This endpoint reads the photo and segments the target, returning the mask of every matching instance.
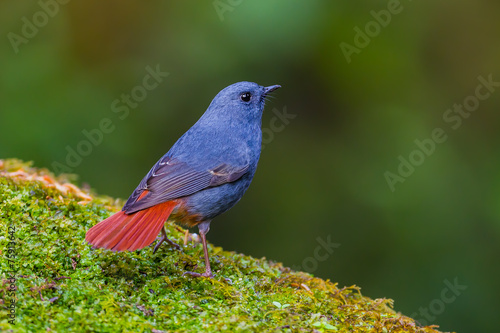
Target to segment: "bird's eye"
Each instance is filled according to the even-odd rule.
[[[249,102],[251,98],[251,94],[249,92],[245,92],[240,95],[240,99],[244,102]]]

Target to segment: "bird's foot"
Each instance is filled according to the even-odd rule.
[[[203,277],[210,278],[214,279],[215,278],[211,272],[210,273],[204,272],[206,273],[197,273],[189,271],[185,271],[182,276],[188,275],[194,277]],[[232,285],[233,284],[231,279],[223,277],[224,281],[230,285]]]
[[[214,278],[213,274],[209,271],[205,271],[204,273],[198,273],[189,271],[185,271],[182,276],[188,275],[194,277],[199,277]]]
[[[181,246],[167,238],[166,240],[169,244],[170,245],[176,249],[176,250],[181,251]]]
[[[159,242],[155,245],[154,249],[153,254],[157,251],[164,241],[165,241],[170,245],[176,249],[180,251],[181,251],[181,247],[176,243],[167,238],[168,237],[163,236],[162,237]]]

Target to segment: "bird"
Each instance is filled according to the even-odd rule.
[[[187,271],[182,275],[213,278],[208,253],[206,235],[209,231],[213,219],[233,207],[242,197],[248,188],[255,174],[261,151],[262,137],[262,117],[267,95],[282,86],[274,85],[265,87],[253,82],[242,81],[232,84],[223,89],[215,96],[205,112],[194,125],[179,138],[166,154],[162,156],[141,181],[130,196],[121,210],[90,228],[86,233],[85,240],[94,248],[102,248],[114,251],[135,251],[151,245],[161,232],[161,237],[153,251],[153,255],[165,241],[180,251],[181,247],[167,237],[165,226],[166,221],[173,221],[190,228],[197,226],[203,247],[205,263],[205,273]]]

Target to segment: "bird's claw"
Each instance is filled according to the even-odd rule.
[[[185,272],[181,275],[184,276],[188,275],[194,277],[199,277],[214,278],[213,274],[210,272],[199,273],[188,271]]]
[[[156,252],[160,247],[164,241],[167,241],[167,243],[179,251],[182,251],[181,247],[176,243],[165,237],[162,237],[159,242],[155,245],[153,253],[154,255]]]
[[[168,243],[177,250],[180,251],[182,251],[182,249],[180,245],[170,240],[167,240]]]

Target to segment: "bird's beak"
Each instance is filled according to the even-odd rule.
[[[280,85],[273,85],[271,86],[265,87],[264,90],[264,94],[266,95],[271,92],[278,89],[278,88],[282,88],[281,87]]]

